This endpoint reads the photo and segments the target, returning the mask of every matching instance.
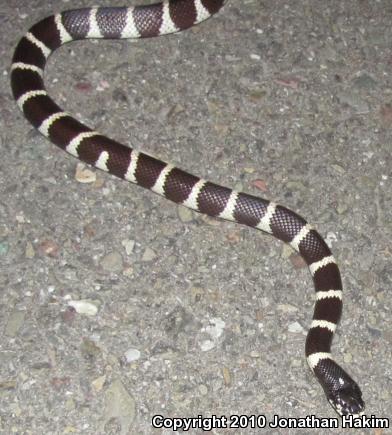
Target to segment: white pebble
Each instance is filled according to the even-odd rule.
[[[328,232],[325,238],[325,240],[328,246],[330,247],[334,244],[333,243],[337,241],[338,239],[337,235],[333,232]]]
[[[97,314],[98,310],[97,306],[93,303],[87,300],[70,300],[68,303],[69,306],[73,307],[78,314],[83,314],[91,316],[93,316]]]
[[[121,242],[123,246],[125,249],[127,255],[131,255],[131,254],[133,251],[135,245],[135,241],[134,240],[130,240],[126,239]]]
[[[200,345],[201,350],[204,352],[208,351],[214,348],[215,347],[215,343],[211,340],[204,340]]]
[[[130,348],[125,352],[124,356],[127,363],[130,363],[139,359],[141,355],[141,352],[138,350],[134,348]]]
[[[298,322],[292,322],[288,327],[288,331],[292,333],[301,333],[305,330],[304,329]]]
[[[216,339],[220,337],[222,334],[225,326],[225,322],[220,318],[213,318],[211,319],[210,320],[210,325],[205,328],[205,331],[210,335],[212,339]]]

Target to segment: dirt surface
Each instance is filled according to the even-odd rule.
[[[55,11],[82,6],[108,5],[109,1],[84,1],[2,0],[0,11],[2,42],[1,46],[0,275],[0,430],[1,434],[170,434],[170,429],[152,429],[152,416],[179,417],[251,415],[290,417],[337,417],[305,362],[304,345],[314,300],[311,278],[299,257],[275,239],[239,225],[216,221],[187,211],[147,191],[98,171],[78,167],[78,162],[48,142],[27,123],[13,101],[9,84],[9,67],[16,42],[35,21]],[[391,186],[392,168],[392,4],[389,0],[269,1],[232,1],[214,18],[182,34],[142,41],[82,41],[63,46],[51,57],[45,76],[50,93],[63,108],[113,138],[128,143],[212,181],[272,199],[299,212],[325,235],[341,267],[345,292],[343,317],[334,342],[334,356],[361,385],[369,416],[392,417],[392,334],[391,330],[392,244]],[[308,433],[304,430],[266,429],[216,429],[212,433]],[[387,434],[392,430],[364,429],[345,433]],[[319,428],[316,433],[332,433]]]

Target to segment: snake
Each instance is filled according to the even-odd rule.
[[[11,64],[11,88],[17,104],[29,122],[54,144],[80,160],[101,170],[150,190],[176,203],[203,214],[249,226],[271,235],[291,246],[306,262],[313,280],[316,294],[313,317],[306,339],[305,352],[308,365],[323,389],[328,401],[338,414],[358,417],[364,414],[364,403],[359,386],[333,358],[331,351],[332,340],[342,312],[342,281],[337,263],[328,245],[316,229],[297,213],[275,202],[219,185],[189,173],[169,163],[113,140],[80,122],[56,104],[48,94],[44,84],[44,68],[48,58],[57,48],[71,41],[93,38],[110,39],[149,38],[182,31],[208,19],[222,8],[227,0],[166,0],[156,4],[118,7],[95,7],[66,10],[47,17],[33,25],[17,44]]]

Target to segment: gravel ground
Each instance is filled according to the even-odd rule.
[[[2,1],[0,11],[2,39],[0,202],[0,332],[0,433],[5,434],[168,434],[172,430],[151,428],[152,416],[264,415],[337,417],[305,363],[303,347],[314,303],[311,279],[300,258],[280,242],[251,229],[209,219],[176,206],[147,191],[97,171],[88,171],[33,130],[16,108],[10,92],[8,70],[16,41],[35,21],[53,11],[96,4],[122,5],[123,0]],[[84,41],[63,46],[50,60],[45,81],[53,97],[68,111],[112,137],[135,146],[215,182],[273,199],[301,213],[325,235],[341,266],[345,291],[344,314],[334,342],[334,353],[361,386],[369,415],[392,416],[392,342],[391,321],[392,247],[391,191],[392,163],[392,3],[388,0],[231,1],[215,18],[183,34],[145,41]],[[215,430],[214,433],[304,433],[308,430],[248,429]],[[363,429],[344,433],[389,434],[388,430]]]

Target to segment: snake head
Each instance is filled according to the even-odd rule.
[[[351,415],[358,416],[362,414],[364,410],[365,406],[362,398],[362,394],[360,389],[356,383],[353,380],[352,383],[346,384],[346,383],[340,388],[332,393],[328,394],[328,399],[333,408],[341,415]]]
[[[362,399],[362,394],[360,389],[356,382],[348,375],[346,371],[330,358],[325,358],[320,360],[313,370],[323,388],[329,402],[338,414],[343,415],[361,416],[365,407],[364,403]]]

